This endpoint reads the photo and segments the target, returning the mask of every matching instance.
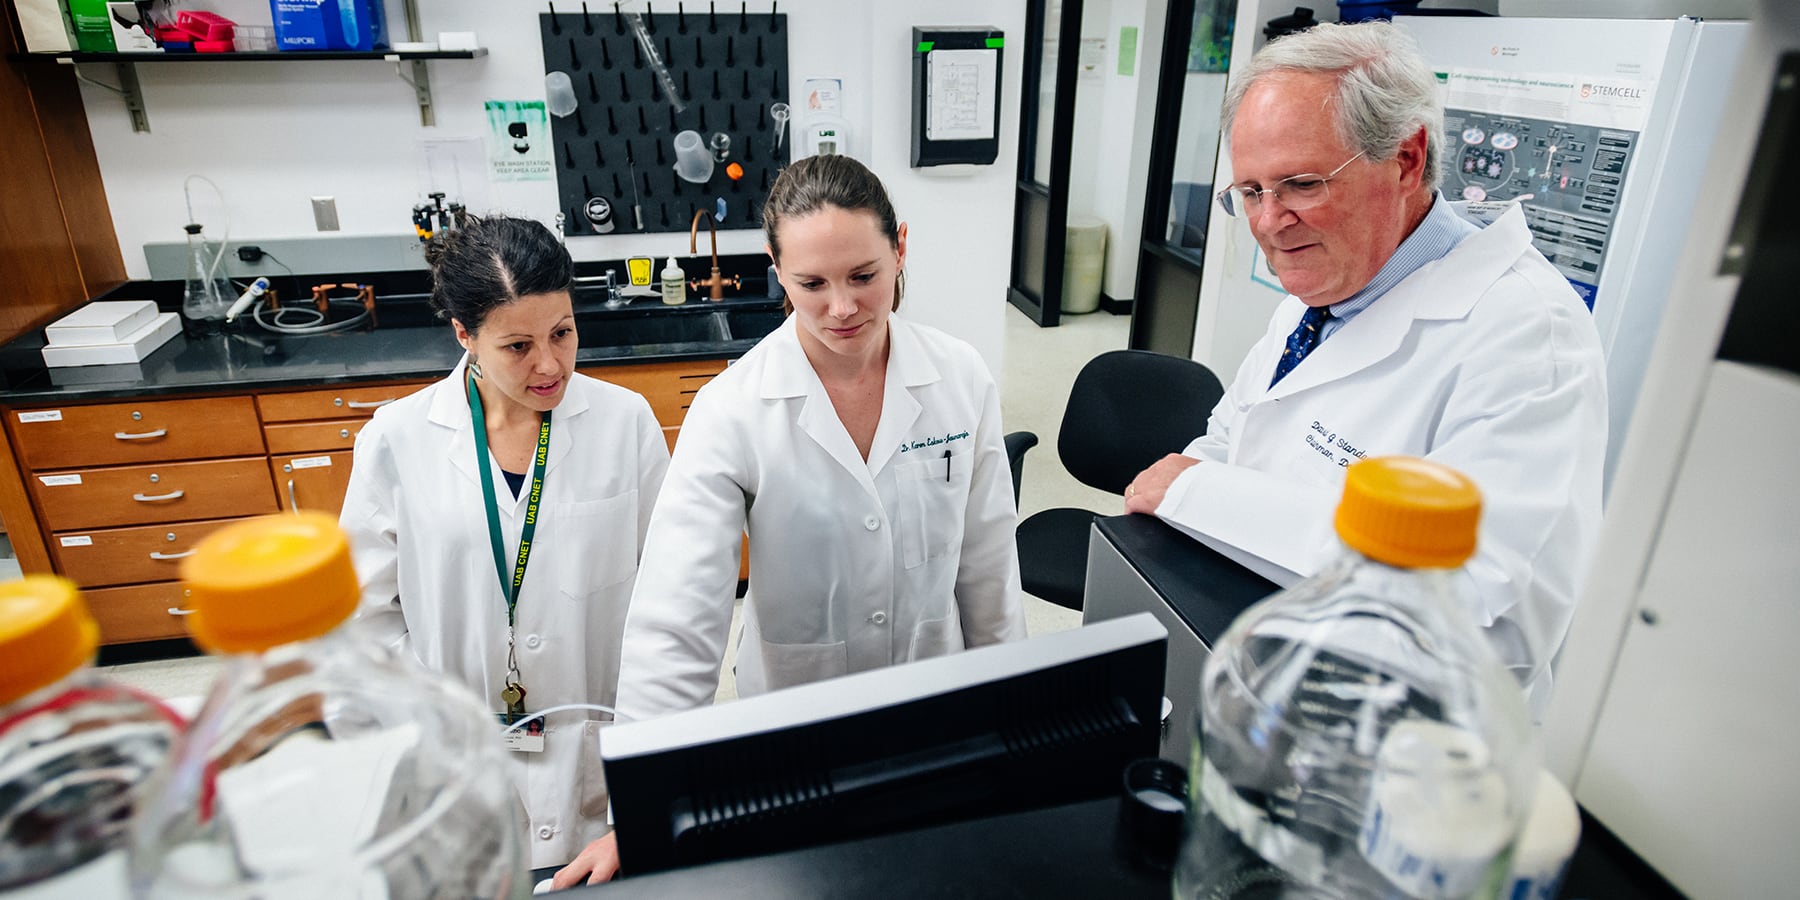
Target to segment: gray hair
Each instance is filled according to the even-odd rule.
[[[1227,141],[1240,103],[1248,91],[1267,76],[1285,71],[1336,75],[1337,89],[1331,109],[1339,138],[1374,162],[1392,158],[1401,143],[1423,127],[1428,135],[1423,184],[1431,192],[1439,187],[1443,132],[1443,110],[1438,98],[1436,78],[1413,37],[1389,23],[1376,21],[1354,24],[1325,24],[1271,42],[1254,56],[1243,74],[1232,80],[1225,98],[1222,118]]]

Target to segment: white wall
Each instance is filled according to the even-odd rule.
[[[544,4],[435,0],[419,4],[424,37],[443,31],[474,31],[490,55],[479,60],[430,62],[437,125],[422,127],[411,89],[396,76],[396,65],[377,61],[150,64],[136,66],[153,132],[134,134],[120,99],[85,84],[83,96],[120,245],[131,277],[148,277],[140,247],[147,242],[181,241],[187,220],[181,183],[190,172],[206,175],[223,189],[234,241],[314,235],[310,196],[335,196],[343,234],[410,234],[410,209],[421,197],[420,139],[482,138],[485,99],[542,99],[543,62],[536,18]],[[778,9],[789,16],[790,97],[810,74],[841,76],[855,153],[883,177],[911,231],[907,312],[973,343],[997,374],[1001,371],[1004,296],[1008,277],[1024,0],[925,0],[904,4],[787,0]],[[913,24],[999,26],[1009,38],[1003,75],[1001,155],[995,164],[955,179],[925,177],[909,168],[911,33]],[[571,237],[569,247],[577,260],[687,253],[685,235]],[[555,182],[491,184],[487,208],[551,221],[558,205]],[[764,241],[759,231],[728,231],[720,234],[721,253],[761,252]],[[269,6],[259,0],[212,0],[207,6],[266,23]],[[199,186],[193,212],[215,238],[223,224],[218,202]],[[390,38],[405,40],[405,25],[397,0],[389,0]],[[112,79],[109,66],[88,66],[92,78]],[[659,12],[673,11],[673,2],[654,4]],[[766,12],[770,3],[760,0],[751,9]]]
[[[1134,298],[1149,147],[1149,128],[1154,115],[1154,94],[1165,4],[1134,0],[1089,0],[1084,9],[1083,36],[1105,40],[1105,54],[1096,77],[1078,82],[1074,142],[1071,155],[1070,214],[1095,216],[1107,224],[1107,248],[1102,290],[1109,297],[1125,300]],[[1120,29],[1129,27],[1138,29],[1131,75],[1118,75]],[[1151,12],[1158,17],[1152,27]]]

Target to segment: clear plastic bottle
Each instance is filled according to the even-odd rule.
[[[1192,767],[1189,818],[1174,881],[1176,898],[1449,898],[1498,896],[1506,882],[1512,849],[1536,791],[1537,751],[1521,690],[1498,661],[1457,594],[1456,571],[1474,552],[1481,497],[1472,482],[1455,471],[1423,460],[1393,457],[1363,461],[1349,468],[1335,524],[1347,551],[1320,573],[1248,609],[1228,629],[1205,664]]]
[[[236,297],[225,278],[217,273],[222,246],[216,250],[209,248],[198,223],[191,223],[186,226],[188,267],[185,281],[182,313],[192,335],[216,332],[225,318]]]
[[[152,698],[106,681],[88,667],[97,646],[98,630],[71,582],[52,576],[34,575],[0,585],[0,892],[12,897],[63,896],[97,898],[126,896],[123,857],[127,829],[151,772],[163,761],[183,723],[179,717]]]
[[[151,795],[132,840],[131,877],[140,897],[503,898],[530,893],[524,810],[508,776],[498,723],[462,688],[391,655],[346,622],[358,604],[360,593],[346,537],[328,515],[303,513],[250,520],[221,529],[202,541],[181,568],[193,613],[186,619],[193,638],[227,660],[192,727],[151,785]]]

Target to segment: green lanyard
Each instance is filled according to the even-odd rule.
[[[479,471],[484,495],[487,522],[495,569],[507,607],[509,627],[516,623],[516,604],[530,555],[542,493],[551,431],[551,414],[544,411],[533,466],[533,475],[519,547],[510,581],[507,576],[503,540],[490,464],[483,406],[472,377],[467,381]]]

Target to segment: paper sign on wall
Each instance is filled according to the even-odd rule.
[[[498,182],[552,181],[554,164],[551,133],[544,101],[510,101],[488,100],[485,104],[488,127],[489,166],[492,180]]]

